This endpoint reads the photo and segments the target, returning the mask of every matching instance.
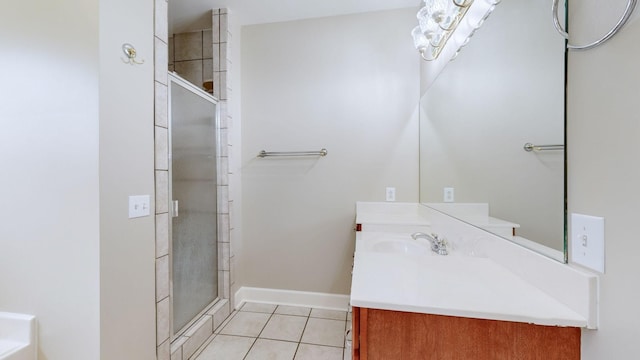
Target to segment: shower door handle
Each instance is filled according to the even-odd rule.
[[[179,205],[178,200],[173,200],[172,203],[172,217],[178,217],[179,213]]]

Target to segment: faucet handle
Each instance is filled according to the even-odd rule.
[[[449,249],[449,244],[447,240],[443,238],[441,239],[437,239],[436,241],[438,249],[438,254],[441,255],[448,255]]]

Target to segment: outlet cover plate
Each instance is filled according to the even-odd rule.
[[[575,263],[604,274],[605,271],[605,255],[604,232],[604,218],[580,214],[571,213],[571,260]]]
[[[396,188],[394,187],[386,187],[386,195],[385,197],[387,202],[393,202],[395,201],[396,193]]]
[[[454,188],[452,187],[445,187],[443,193],[443,201],[447,203],[450,203],[455,201],[454,194]]]

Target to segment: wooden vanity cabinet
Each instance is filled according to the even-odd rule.
[[[580,328],[545,326],[514,322],[478,319],[353,307],[353,360],[534,360],[580,360]]]

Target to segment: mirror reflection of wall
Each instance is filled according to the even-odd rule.
[[[420,202],[425,203],[442,203],[444,187],[454,187],[455,203],[489,203],[490,216],[519,224],[516,230],[516,243],[522,237],[552,249],[551,253],[560,260],[564,260],[564,169],[564,151],[527,152],[523,150],[524,143],[545,144],[564,144],[564,103],[565,61],[564,40],[554,31],[548,3],[531,0],[512,0],[502,2],[457,58],[447,66],[434,83],[428,89],[424,83],[420,105]]]

